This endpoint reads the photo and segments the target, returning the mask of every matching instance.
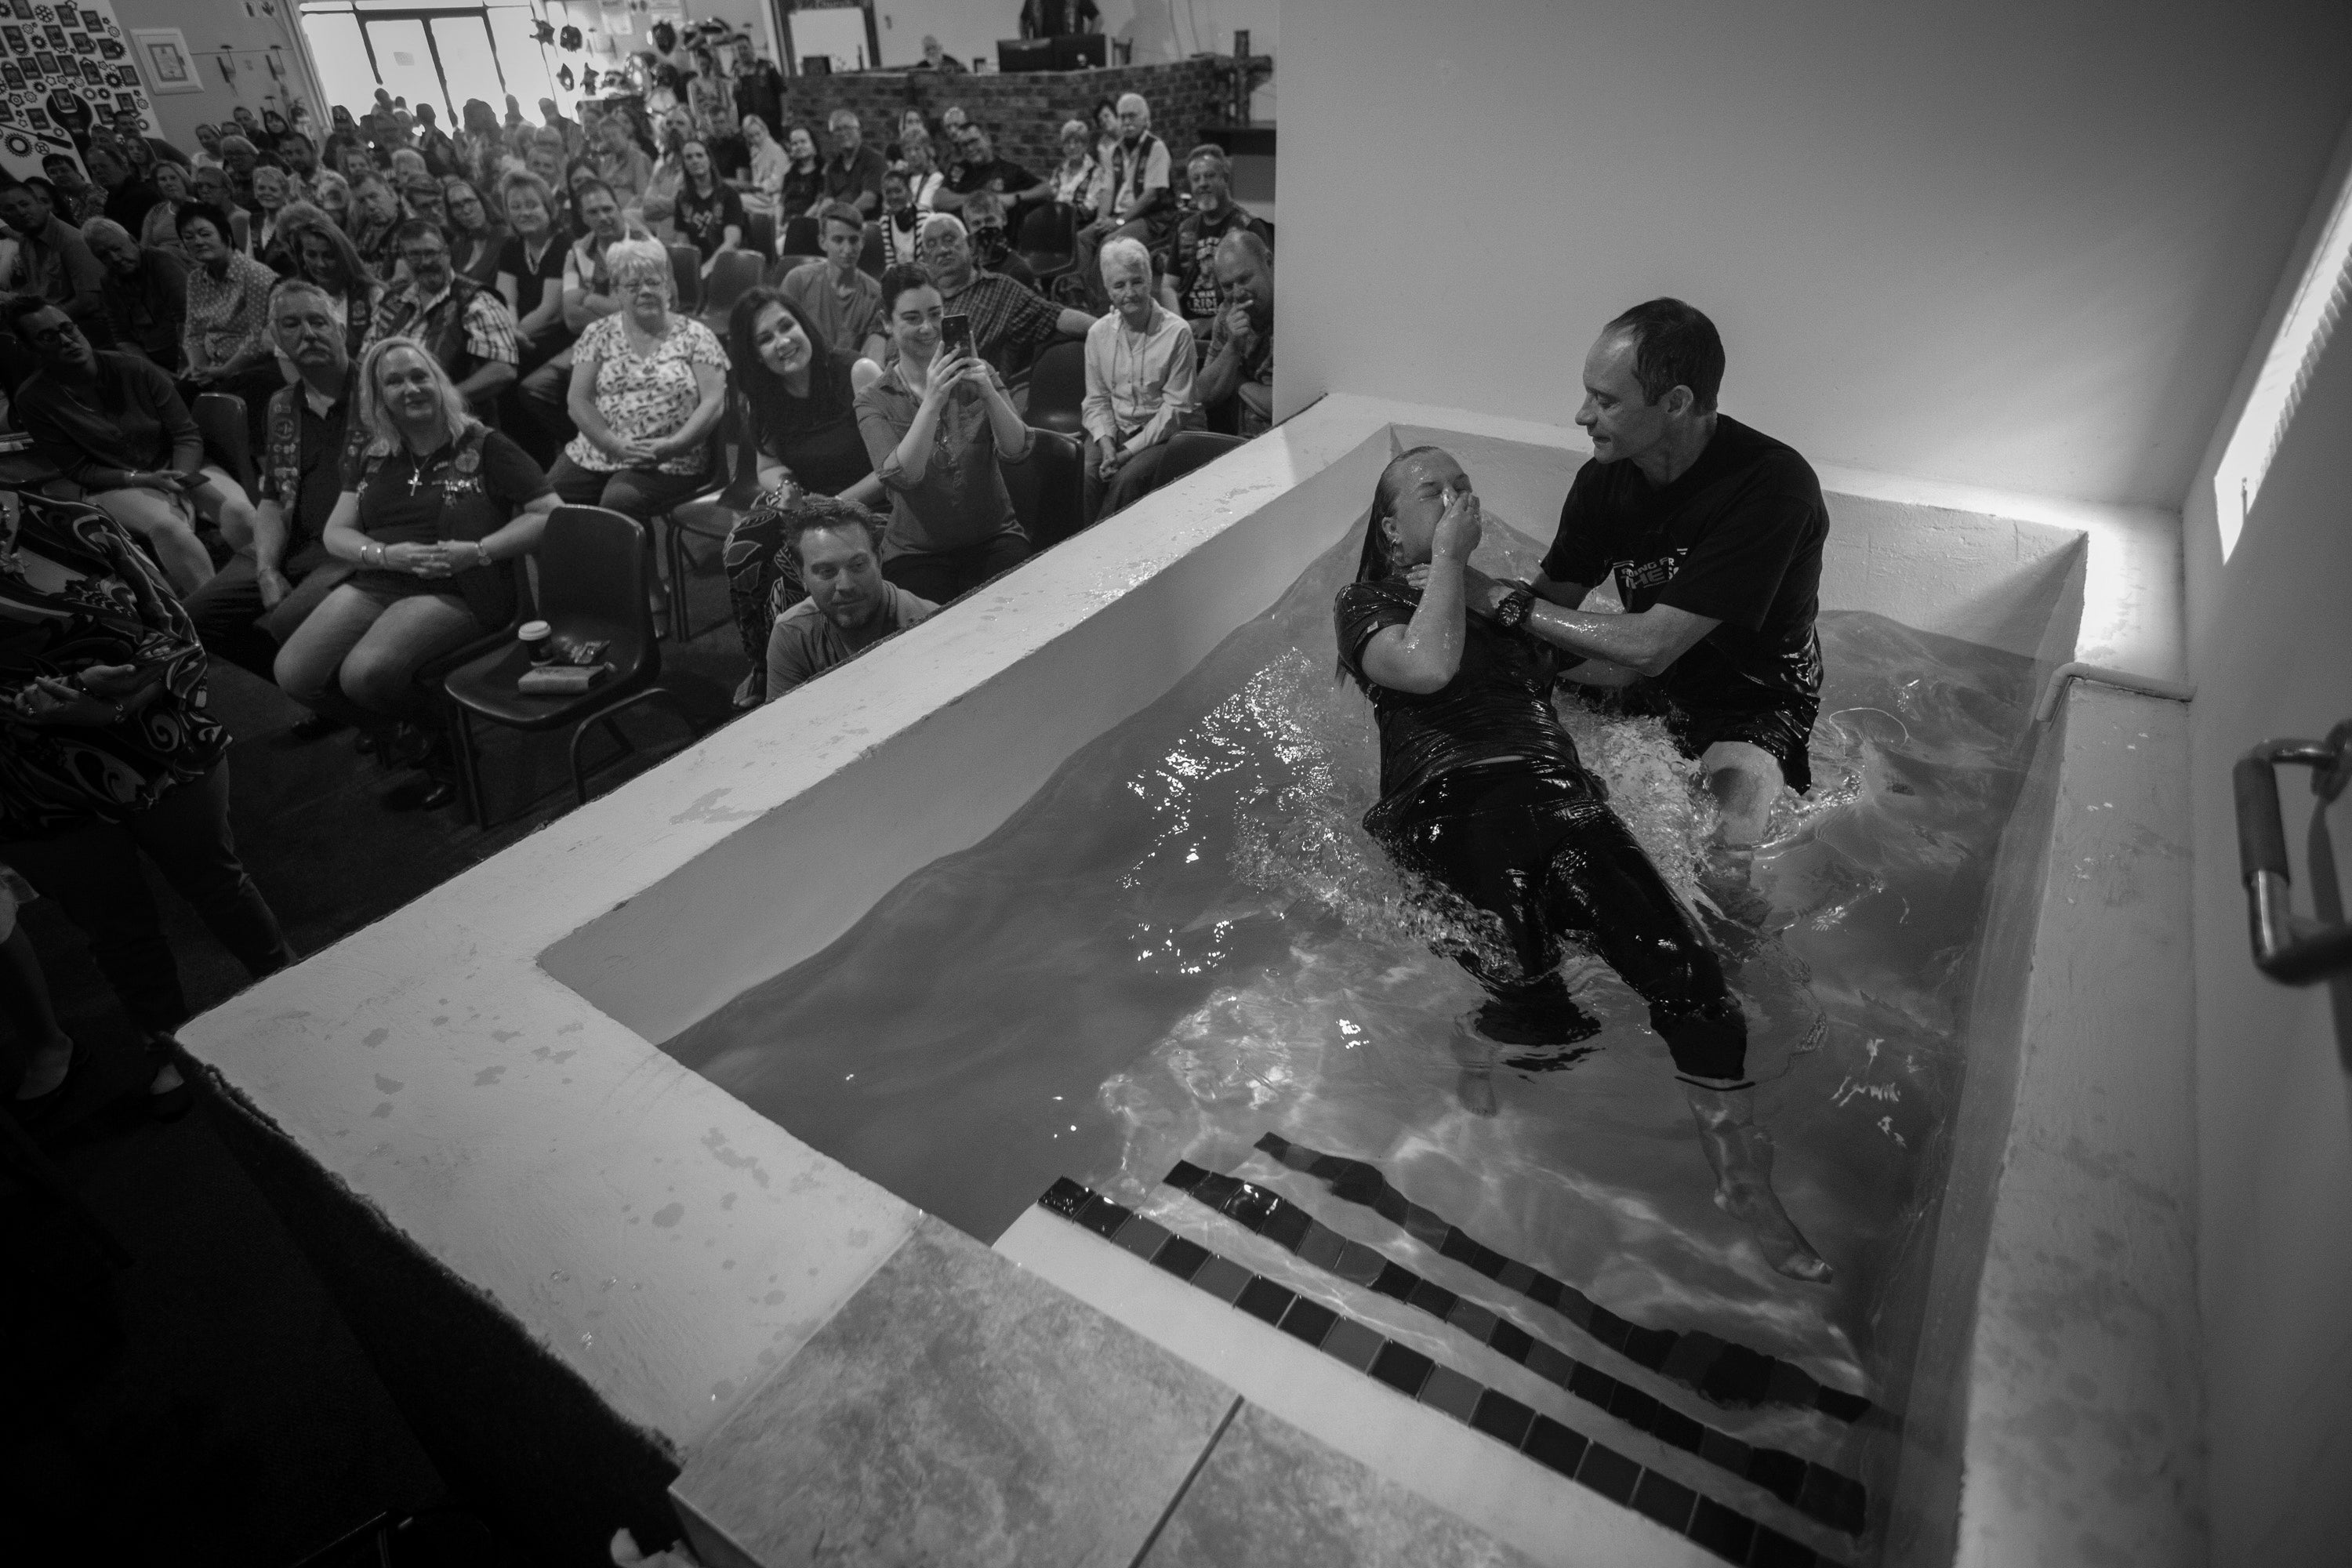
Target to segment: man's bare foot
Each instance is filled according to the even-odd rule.
[[[1834,1278],[1831,1266],[1811,1247],[1785,1211],[1770,1182],[1773,1148],[1769,1131],[1753,1123],[1748,1098],[1754,1090],[1718,1090],[1687,1085],[1688,1097],[1708,1161],[1717,1178],[1716,1203],[1723,1210],[1748,1224],[1774,1270],[1801,1280],[1826,1285]]]
[[[1456,1018],[1451,1047],[1461,1069],[1457,1081],[1457,1097],[1464,1110],[1475,1116],[1491,1118],[1498,1113],[1499,1102],[1492,1079],[1496,1052],[1494,1047],[1475,1031],[1475,1011]]]

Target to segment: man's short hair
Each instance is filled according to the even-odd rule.
[[[1260,266],[1270,268],[1273,262],[1272,251],[1261,236],[1249,229],[1235,229],[1225,235],[1220,241],[1218,247],[1220,252],[1229,247],[1241,250]]]
[[[836,222],[845,224],[862,234],[865,223],[864,216],[855,207],[845,202],[836,201],[826,204],[818,214],[819,232],[823,233],[824,226]]]
[[[843,498],[813,493],[797,494],[782,511],[783,542],[792,552],[794,562],[805,565],[802,544],[805,536],[818,531],[856,529],[862,531],[870,549],[878,552],[885,528],[884,521],[863,505]]]
[[[331,313],[338,302],[327,289],[308,279],[297,276],[280,279],[273,287],[268,299],[267,309],[273,322],[280,302],[293,299],[315,299]]]
[[[855,110],[845,106],[834,109],[827,117],[828,129],[837,128],[845,123],[863,129],[860,118]]]
[[[110,237],[135,245],[136,241],[128,230],[118,222],[102,216],[94,216],[83,222],[79,231],[86,241],[102,237]]]
[[[25,337],[21,323],[30,315],[46,310],[59,309],[54,302],[38,294],[17,294],[0,298],[0,315],[5,315],[19,338]]]
[[[935,212],[919,226],[917,237],[918,249],[929,240],[935,232],[950,229],[959,239],[969,241],[969,232],[965,224],[954,215]]]
[[[1230,159],[1223,148],[1213,143],[1202,143],[1193,148],[1185,157],[1183,166],[1188,172],[1193,163],[1205,160],[1211,162],[1217,171],[1230,179],[1232,167]]]
[[[1639,304],[1610,321],[1603,331],[1630,339],[1635,347],[1634,375],[1647,402],[1654,405],[1677,384],[1690,388],[1697,413],[1714,411],[1727,360],[1717,327],[1703,312],[1677,299],[1664,297]]]
[[[971,194],[966,197],[961,213],[968,228],[978,228],[984,218],[992,218],[1000,225],[1005,221],[1007,214],[1003,198],[995,191],[983,189]]]
[[[394,243],[395,247],[404,247],[413,242],[429,237],[446,247],[446,239],[441,226],[423,218],[410,218],[400,223],[394,231]]]
[[[1149,102],[1141,94],[1130,91],[1120,95],[1116,105],[1117,112],[1125,114],[1129,104],[1133,104],[1142,114],[1146,123],[1150,122],[1150,110]]]

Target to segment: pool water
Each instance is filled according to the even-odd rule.
[[[1745,926],[1717,921],[1751,1025],[1750,1071],[1779,1150],[1776,1184],[1793,1218],[1838,1272],[1826,1288],[1775,1275],[1738,1224],[1718,1210],[1682,1089],[1638,999],[1597,962],[1570,958],[1571,982],[1604,1031],[1563,1071],[1488,1049],[1457,1026],[1481,994],[1432,943],[1479,940],[1418,902],[1357,824],[1376,797],[1377,743],[1368,702],[1334,675],[1331,601],[1357,556],[1353,534],[1159,701],[1084,748],[986,841],[912,875],[825,952],[745,992],[664,1048],[815,1147],[985,1241],[1001,1234],[1057,1176],[1070,1176],[1587,1429],[1592,1412],[1402,1304],[1343,1284],[1160,1184],[1179,1159],[1276,1188],[1333,1227],[1507,1313],[1515,1304],[1467,1270],[1251,1147],[1265,1133],[1379,1166],[1389,1182],[1496,1250],[1558,1276],[1635,1323],[1717,1334],[1882,1404],[1900,1388],[1921,1305],[1899,1266],[1926,1243],[1965,1060],[1961,1014],[1993,856],[2028,754],[2032,661],[1853,612],[1822,616],[1827,674],[1809,795],[1785,803],[1756,862]],[[1710,807],[1655,721],[1601,719],[1570,702],[1562,715],[1620,813],[1678,891],[1700,898]],[[1714,1426],[1884,1484],[1892,1458],[1888,1425],[1767,1406],[1701,1410]],[[1531,569],[1538,547],[1491,519],[1478,563],[1499,574]],[[1775,1526],[1848,1559],[1874,1543],[1771,1514]],[[1575,1331],[1528,1307],[1525,1324],[1580,1356]]]

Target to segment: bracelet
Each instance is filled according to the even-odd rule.
[[[481,568],[488,568],[494,564],[494,560],[482,542],[477,541],[475,543]]]

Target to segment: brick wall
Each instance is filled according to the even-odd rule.
[[[878,146],[891,141],[898,115],[908,107],[919,107],[934,125],[947,106],[958,105],[992,134],[997,153],[1043,175],[1059,163],[1058,128],[1068,118],[1088,119],[1097,99],[1139,91],[1151,105],[1154,132],[1167,142],[1175,160],[1198,142],[1198,129],[1231,121],[1230,60],[1223,57],[1202,57],[1183,61],[1066,72],[939,75],[929,71],[863,73],[790,78],[787,82],[786,123],[805,123],[817,132],[820,148],[829,147],[823,135],[825,118],[838,106],[858,112],[868,142]]]

